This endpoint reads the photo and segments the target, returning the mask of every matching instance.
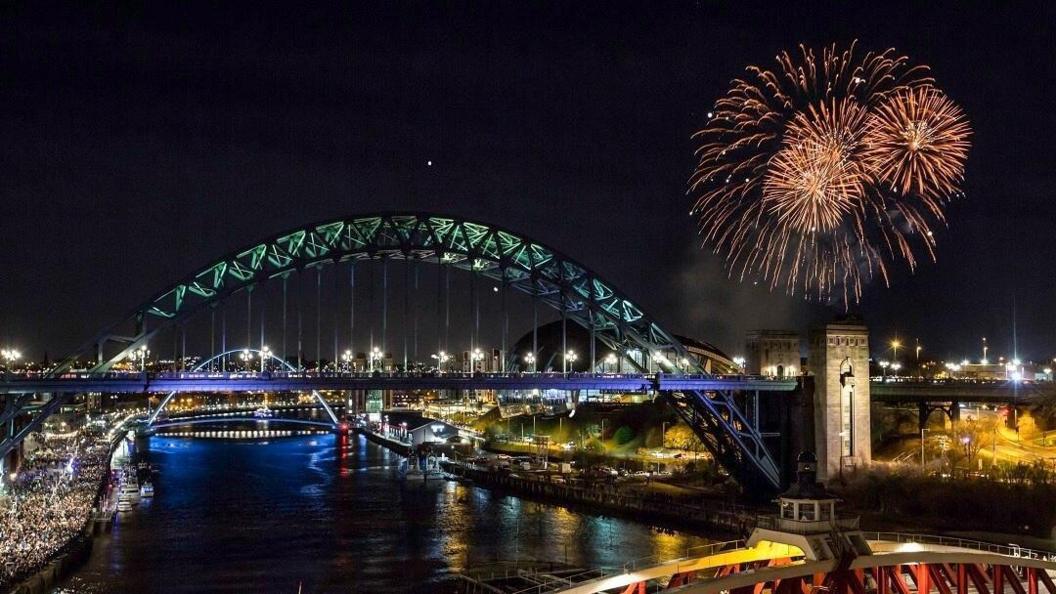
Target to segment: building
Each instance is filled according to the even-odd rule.
[[[757,330],[747,334],[745,372],[749,374],[782,377],[793,377],[801,373],[800,340],[798,333],[780,330]]]
[[[818,475],[821,480],[831,479],[845,469],[869,464],[871,455],[868,331],[864,324],[856,320],[845,320],[827,324],[812,331],[809,358],[809,367],[815,375],[814,388],[814,439],[818,460]]]
[[[451,443],[459,441],[464,436],[462,431],[456,426],[446,422],[417,414],[393,411],[387,411],[383,416],[382,428],[384,433],[390,437],[407,441],[413,445]]]

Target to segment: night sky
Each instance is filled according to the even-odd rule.
[[[917,337],[934,357],[978,357],[980,336],[989,337],[993,355],[1011,350],[1013,298],[1022,358],[1046,359],[1056,355],[1054,162],[1056,69],[1056,5],[1019,3],[845,3],[753,8],[746,3],[498,3],[434,6],[411,2],[385,13],[359,7],[313,8],[309,2],[265,14],[228,3],[124,3],[122,8],[75,9],[59,4],[17,2],[0,6],[0,342],[21,346],[32,357],[63,355],[169,283],[226,252],[301,223],[378,210],[428,210],[500,224],[558,248],[586,264],[629,294],[674,332],[699,337],[736,353],[746,330],[761,327],[801,329],[838,311],[726,279],[717,256],[699,248],[684,186],[694,164],[690,134],[702,125],[705,112],[747,64],[771,65],[778,50],[859,40],[863,50],[892,47],[931,67],[940,86],[966,110],[975,131],[964,188],[967,195],[948,210],[949,229],[939,231],[938,262],[869,287],[860,308],[877,344],[897,334],[910,342]]]

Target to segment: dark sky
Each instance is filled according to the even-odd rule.
[[[748,63],[768,65],[780,49],[859,39],[863,49],[894,47],[931,67],[941,87],[966,110],[976,131],[965,186],[968,197],[949,208],[949,229],[939,232],[938,262],[894,277],[891,288],[870,286],[860,309],[878,342],[892,336],[919,337],[931,355],[958,357],[977,353],[979,336],[987,335],[995,353],[1010,349],[1013,294],[1016,300],[1020,354],[1038,359],[1056,355],[1055,203],[1053,164],[1056,14],[1053,3],[817,3],[756,7],[743,3],[498,3],[434,6],[412,2],[384,13],[361,7],[314,8],[310,2],[262,13],[227,3],[124,3],[121,8],[73,9],[61,4],[17,2],[0,6],[0,340],[39,355],[62,355],[175,279],[231,249],[303,223],[360,212],[393,209],[441,211],[505,225],[565,251],[613,281],[675,332],[697,336],[737,352],[746,330],[757,327],[800,327],[829,314],[824,308],[725,279],[716,256],[698,250],[684,183],[694,163],[690,136],[711,104]]]

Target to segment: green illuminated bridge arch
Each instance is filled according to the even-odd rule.
[[[96,362],[89,372],[102,373],[157,334],[228,298],[271,279],[283,279],[295,273],[350,261],[389,259],[426,262],[460,269],[487,277],[539,300],[590,331],[598,340],[620,354],[636,348],[658,360],[664,372],[679,373],[672,365],[686,359],[685,372],[702,374],[706,371],[687,353],[683,345],[615,287],[584,266],[551,247],[504,228],[448,216],[420,213],[381,213],[332,220],[293,229],[231,253],[199,269],[160,292],[59,364],[51,373],[58,376],[73,368],[75,361],[89,359]],[[665,395],[723,466],[743,484],[772,490],[780,485],[780,472],[757,427],[742,412],[746,402],[735,391],[673,392]]]
[[[281,233],[256,244],[231,253],[197,271],[159,293],[59,365],[53,373],[66,372],[78,358],[98,361],[93,372],[104,372],[157,333],[233,295],[271,279],[282,278],[301,271],[349,261],[387,259],[417,261],[445,265],[479,274],[535,297],[596,334],[597,339],[620,353],[630,347],[681,358],[685,353],[684,346],[647,316],[641,308],[589,269],[548,246],[496,226],[432,214],[396,213],[352,217],[315,224]],[[106,345],[119,344],[119,351],[107,355]],[[689,370],[703,373],[702,367]]]

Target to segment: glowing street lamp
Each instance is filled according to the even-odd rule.
[[[745,367],[746,361],[745,357],[741,356],[733,357],[733,361],[742,375],[745,371]]]
[[[132,351],[127,355],[130,360],[134,362],[138,360],[140,362],[141,372],[145,372],[145,362],[149,356],[150,352],[145,345],[144,345]]]
[[[267,360],[269,360],[272,355],[270,348],[266,346],[261,347],[260,360],[260,370],[262,374],[265,370],[265,364]]]
[[[897,378],[898,372],[901,368],[902,367],[900,363],[896,362],[891,364],[891,368],[893,372],[893,373]]]
[[[534,353],[529,352],[524,355],[524,360],[531,368],[531,372],[536,372],[536,357]]]
[[[9,371],[11,366],[22,357],[19,350],[12,348],[5,348],[0,350],[0,358],[3,358],[5,371]]]
[[[243,363],[243,368],[248,370],[249,364],[253,358],[253,353],[247,347],[239,354],[239,358]]]
[[[891,341],[890,346],[892,350],[893,354],[893,358],[897,361],[898,353],[898,349],[902,347],[902,343],[897,339]]]
[[[370,370],[372,373],[374,370],[375,362],[379,361],[384,357],[379,347],[372,347],[372,348],[369,354]]]
[[[613,353],[609,353],[605,358],[605,362],[608,366],[608,371],[615,371],[615,367],[618,361],[617,356]]]
[[[563,371],[566,375],[568,373],[569,365],[574,363],[577,360],[578,356],[574,351],[570,350],[564,353],[563,362]]]
[[[450,360],[450,356],[445,351],[441,351],[437,354],[432,354],[431,358],[437,361],[437,366],[439,373],[443,374],[444,367],[446,363]]]
[[[483,360],[484,356],[483,352],[479,348],[475,348],[470,354],[471,370],[469,371],[473,372],[477,371],[478,363]]]
[[[341,356],[341,360],[346,364],[346,368],[352,368],[354,364],[354,356],[351,350],[346,349]]]
[[[886,371],[890,364],[887,360],[882,360],[878,362],[880,367],[881,367],[882,371],[882,378],[886,377]]]

